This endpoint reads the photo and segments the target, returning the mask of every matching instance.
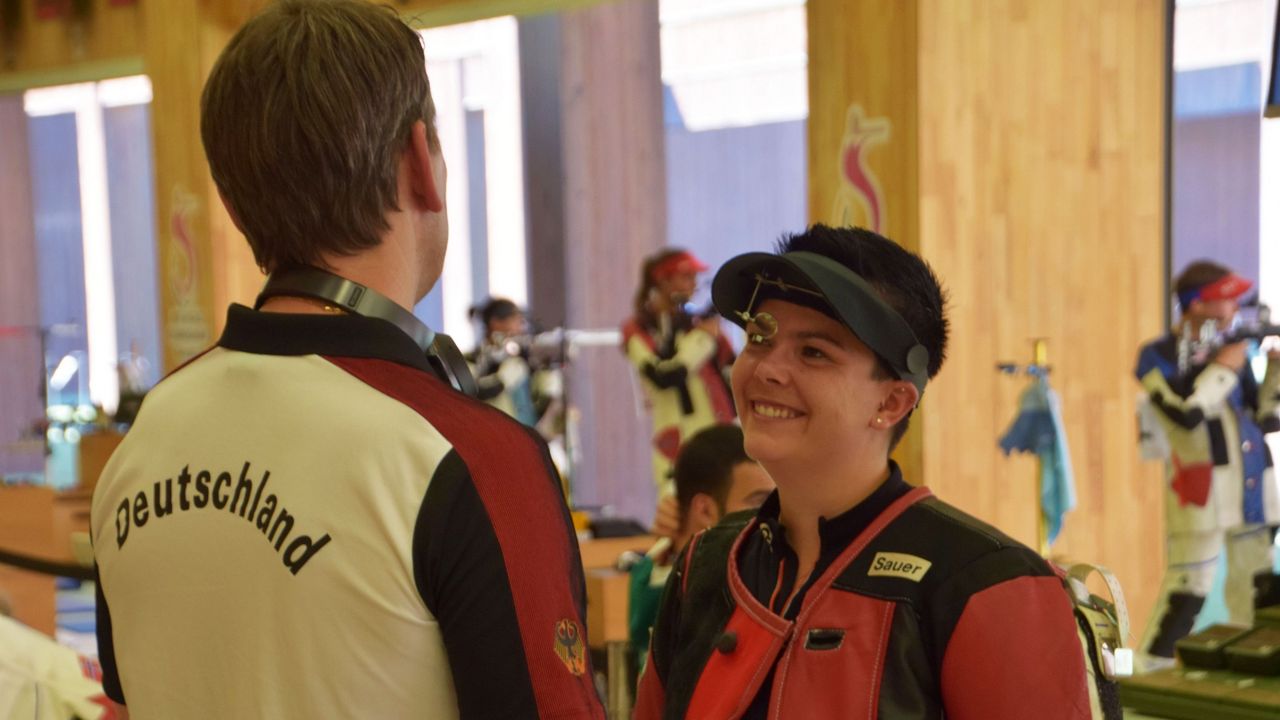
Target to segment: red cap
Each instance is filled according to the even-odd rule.
[[[1229,299],[1235,299],[1246,293],[1253,287],[1253,283],[1247,279],[1233,273],[1200,288],[1197,294],[1198,299],[1206,301]]]
[[[681,251],[664,259],[653,267],[650,274],[654,282],[680,273],[699,273],[711,269],[691,253],[687,251]]]

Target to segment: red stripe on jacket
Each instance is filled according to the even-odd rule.
[[[1083,719],[1091,717],[1082,650],[1067,594],[1057,576],[1023,576],[997,584],[971,596],[950,638],[942,664],[941,689],[949,720],[1052,720]],[[1009,635],[1008,628],[1036,629],[1016,636]]]
[[[655,669],[653,648],[651,647],[647,655],[645,666],[638,683],[636,701],[632,716],[633,720],[660,720],[665,704],[665,689],[662,680]]]
[[[418,370],[387,361],[328,357],[330,362],[419,413],[449,442],[464,461],[490,519],[504,559],[527,664],[540,718],[603,717],[589,670],[575,677],[555,653],[556,626],[564,618],[577,622],[585,645],[585,624],[578,612],[573,588],[584,588],[582,569],[567,524],[564,501],[557,482],[551,479],[542,447],[522,426],[493,408],[454,391],[435,378]]]

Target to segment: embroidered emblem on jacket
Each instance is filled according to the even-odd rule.
[[[879,552],[874,557],[867,576],[882,576],[899,577],[916,582],[920,581],[931,566],[931,562],[917,556],[902,553],[884,552]]]
[[[568,619],[562,619],[556,624],[554,648],[557,655],[571,673],[576,676],[582,675],[586,670],[585,650],[584,643],[579,625],[575,621]]]

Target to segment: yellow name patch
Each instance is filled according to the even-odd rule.
[[[922,558],[909,554],[886,552],[876,553],[867,576],[887,576],[904,578],[915,582],[919,582],[931,566],[931,562]]]

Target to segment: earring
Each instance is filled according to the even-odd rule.
[[[884,421],[885,420],[881,417],[876,417],[874,423],[878,426],[883,425]]]

